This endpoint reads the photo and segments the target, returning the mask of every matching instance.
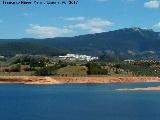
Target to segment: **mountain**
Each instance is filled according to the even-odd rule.
[[[12,41],[2,42],[0,44],[0,55],[10,57],[16,56],[14,55],[19,54],[25,54],[40,55],[45,55],[52,56],[63,55],[67,53],[65,50],[59,49],[46,45],[40,44],[41,43],[36,43],[25,41],[20,41],[16,40],[18,41],[14,40],[16,41]]]
[[[129,58],[132,57],[143,57],[143,58],[147,57],[160,58],[160,46],[159,48],[160,42],[160,33],[149,29],[144,29],[138,28],[134,27],[136,28],[126,28],[113,31],[106,32],[100,33],[83,35],[72,37],[59,37],[55,38],[37,39],[28,38],[28,39],[11,40],[7,40],[7,41],[18,42],[18,41],[29,42],[33,44],[37,44],[39,43],[43,45],[50,46],[51,48],[54,47],[61,49],[66,49],[70,51],[72,53],[76,53],[92,55],[98,56],[104,54],[112,55],[117,56],[124,56]],[[5,41],[4,39],[3,42]]]
[[[160,54],[160,46],[159,48],[160,42],[160,33],[158,32],[154,32],[154,31],[150,29],[132,28],[123,28],[125,29],[121,29],[113,31],[100,33],[94,34],[83,35],[72,37],[68,37],[50,38],[42,40],[33,40],[34,42],[39,41],[37,42],[41,42],[44,44],[50,45],[59,48],[64,48],[69,50],[73,52],[73,53],[77,53],[93,55],[100,55],[105,53],[109,54],[125,56],[144,56],[149,55],[154,57]]]

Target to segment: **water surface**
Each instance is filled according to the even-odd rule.
[[[0,120],[160,120],[160,91],[114,91],[114,89],[124,88],[145,87],[149,87],[160,86],[160,83],[138,83],[134,84],[88,84],[82,85],[78,84],[64,85],[28,85],[6,84],[0,84]]]

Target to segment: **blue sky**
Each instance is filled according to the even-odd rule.
[[[146,29],[153,29],[156,31],[160,31],[160,0],[79,0],[78,4],[74,5],[67,5],[69,4],[63,5],[34,5],[36,4],[28,5],[3,5],[1,1],[0,6],[0,38],[48,38],[52,37],[73,36],[85,34],[97,33],[114,30],[122,28],[135,27],[140,27]],[[68,0],[47,0],[50,1],[64,1],[68,2]],[[7,1],[14,1],[12,0],[4,0]],[[25,0],[28,1],[34,1],[30,0]],[[21,0],[14,0],[19,1]],[[39,1],[41,0],[36,0]]]

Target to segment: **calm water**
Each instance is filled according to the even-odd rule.
[[[37,85],[5,85],[7,84],[0,85],[0,120],[160,120],[160,91],[122,91],[113,91],[113,89],[120,88],[144,87],[151,86],[160,86],[160,83],[147,83],[143,84],[139,83],[137,84],[119,84],[87,85],[43,85],[35,86]]]

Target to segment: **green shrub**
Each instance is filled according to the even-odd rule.
[[[35,71],[35,75],[42,76],[55,75],[55,71],[51,68],[53,67],[43,67],[41,68],[40,68]]]
[[[107,75],[108,74],[108,70],[102,68],[102,66],[97,63],[87,63],[86,66],[88,69],[87,73],[90,75]]]
[[[21,70],[21,64],[15,64],[11,66],[10,67],[10,72],[20,72]]]

